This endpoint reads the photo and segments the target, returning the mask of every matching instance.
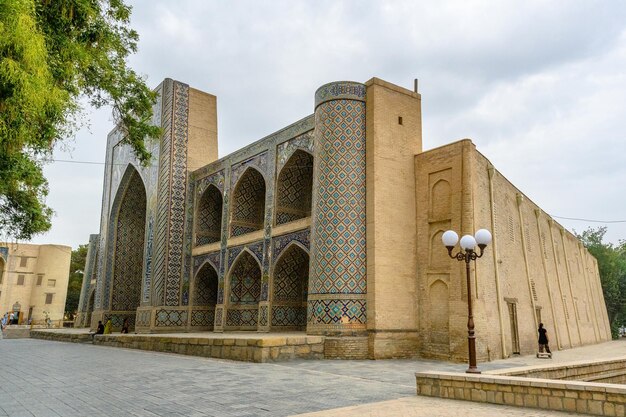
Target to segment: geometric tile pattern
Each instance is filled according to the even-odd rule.
[[[160,309],[156,311],[156,315],[155,326],[160,327],[179,327],[187,325],[187,310]]]
[[[143,310],[139,309],[137,312],[136,317],[136,325],[142,327],[149,327],[150,325],[151,314],[151,310]]]
[[[161,149],[159,161],[159,180],[157,202],[158,211],[155,244],[153,286],[155,297],[152,304],[173,306],[179,305],[185,257],[185,238],[187,191],[187,153],[189,90],[188,85],[170,81],[164,82],[162,127],[164,132],[161,141]]]
[[[181,278],[183,274],[185,218],[186,211],[187,175],[187,151],[188,129],[188,86],[180,83],[174,83],[174,118],[172,124],[172,153],[169,210],[169,221],[167,267],[165,295],[165,305],[172,306],[178,305],[180,298]]]
[[[311,154],[301,150],[296,150],[289,159],[280,172],[277,180],[276,193],[276,225],[287,223],[302,218],[310,216],[311,208],[311,199],[313,175],[313,158]]]
[[[231,167],[231,175],[230,182],[231,190],[235,188],[235,185],[238,181],[241,175],[246,171],[248,167],[254,167],[263,174],[267,174],[267,151],[262,153],[254,156],[236,164]]]
[[[157,199],[157,210],[154,246],[153,274],[152,279],[153,294],[152,305],[158,306],[164,304],[164,300],[165,280],[167,276],[167,268],[166,264],[168,240],[169,204],[170,196],[169,189],[171,169],[172,125],[174,101],[173,100],[173,83],[168,81],[163,82],[162,105],[162,127],[163,133],[160,148]]]
[[[355,299],[340,300],[334,299],[331,300],[323,299],[309,301],[309,310],[308,314],[309,320],[312,324],[324,324],[331,325],[342,324],[342,317],[347,317],[351,323],[366,324],[366,304],[365,300]]]
[[[280,258],[276,263],[273,274],[273,294],[272,301],[276,304],[289,303],[306,304],[309,273],[309,257],[307,253],[297,245],[294,244],[284,251]]]
[[[332,82],[324,85],[318,88],[315,94],[315,106],[316,108],[323,103],[331,100],[344,99],[365,102],[366,93],[366,89],[363,84],[346,81],[347,82]]]
[[[260,172],[253,168],[248,168],[241,177],[232,194],[231,207],[231,236],[237,236],[263,228],[265,209],[265,191],[266,193],[265,181]]]
[[[268,307],[269,306],[265,305],[259,308],[259,327],[263,327],[267,326],[268,318]]]
[[[228,267],[232,266],[234,261],[243,249],[247,249],[254,254],[260,265],[263,259],[263,241],[253,243],[249,244],[235,247],[228,248]]]
[[[228,309],[226,316],[226,326],[241,327],[256,327],[257,323],[258,309],[256,308],[251,308],[249,309]]]
[[[365,103],[342,99],[323,103],[316,109],[316,140],[318,140],[316,151],[316,162],[318,169],[318,178],[316,203],[314,225],[315,230],[312,279],[310,293],[339,293],[366,294],[365,201]]]
[[[292,242],[294,241],[298,242],[304,246],[307,250],[310,249],[310,230],[308,229],[303,230],[292,233],[279,236],[272,239],[273,250],[272,255],[272,259],[276,261],[281,252]]]
[[[98,250],[97,246],[99,241],[99,234],[91,234],[89,238],[89,243],[83,276],[83,280],[79,302],[78,311],[81,312],[88,312],[88,299],[87,294],[91,293],[90,283],[96,272],[96,257]],[[0,267],[0,275],[2,271]],[[81,322],[81,327],[84,326]],[[93,310],[93,305],[91,307]]]
[[[216,271],[209,263],[205,263],[203,267],[197,272],[195,279],[193,301],[193,306],[213,306],[217,303],[218,280],[218,276]]]
[[[218,272],[220,268],[221,254],[220,250],[215,252],[213,252],[206,254],[201,255],[193,257],[193,275],[197,274],[198,269],[205,263],[205,261],[209,262],[213,268]]]
[[[213,185],[209,185],[206,190],[201,196],[196,213],[196,245],[202,245],[220,241],[221,239],[222,213],[222,195],[218,189]]]
[[[249,252],[245,251],[237,258],[229,275],[230,281],[230,305],[256,305],[259,301],[261,289],[261,271],[259,264]]]
[[[215,309],[210,309],[208,310],[193,310],[191,313],[191,326],[208,327],[212,328],[214,324],[215,314]]]
[[[279,144],[277,147],[277,153],[276,160],[277,158],[276,171],[279,172],[296,149],[301,149],[306,151],[312,155],[314,150],[313,134],[313,130],[311,130],[290,140]]]
[[[202,195],[208,186],[211,185],[215,186],[220,192],[224,193],[224,184],[225,180],[224,171],[223,169],[208,176],[202,178],[196,182],[196,192],[198,196]]]
[[[306,326],[306,320],[307,310],[306,306],[294,307],[296,306],[280,306],[272,305],[272,327],[295,327],[304,330]]]
[[[132,168],[132,174],[124,193],[117,217],[114,257],[112,295],[111,310],[116,311],[131,311],[136,309],[140,303],[144,248],[146,203],[146,195],[143,183],[138,173]]]

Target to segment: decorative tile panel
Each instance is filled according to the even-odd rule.
[[[301,150],[296,150],[279,173],[277,180],[276,191],[276,224],[279,225],[310,216],[311,208],[312,187],[313,175],[313,155]]]
[[[195,276],[193,303],[194,306],[204,306],[215,305],[217,301],[218,283],[218,276],[216,271],[209,263],[205,263]]]
[[[302,327],[306,326],[307,307],[301,306],[272,306],[272,327],[278,327],[282,326],[289,327]]]
[[[366,87],[364,84],[347,81],[343,82],[334,82],[323,85],[315,92],[315,105],[316,109],[320,105],[328,101],[341,99],[343,100],[358,101],[365,102],[366,94]]]
[[[307,253],[297,245],[291,245],[280,257],[276,263],[273,273],[273,294],[272,301],[275,303],[306,303],[307,297],[307,290],[309,275],[309,257]]]
[[[232,166],[231,171],[231,189],[234,189],[235,186],[244,172],[250,167],[254,167],[258,171],[264,175],[267,175],[267,152],[263,152],[248,159],[238,163]]]
[[[277,156],[276,172],[280,172],[285,164],[296,150],[301,149],[313,155],[314,150],[313,129],[288,141],[281,143],[277,146]]]
[[[310,247],[310,229],[306,229],[300,231],[275,237],[272,240],[272,245],[273,249],[272,256],[273,260],[276,261],[281,252],[293,241],[299,242],[304,247],[308,250]]]
[[[207,176],[200,179],[196,182],[196,194],[198,197],[202,195],[209,185],[213,185],[222,193],[224,192],[224,188],[225,176],[224,169]]]
[[[258,263],[249,252],[246,251],[238,258],[229,274],[230,292],[230,303],[234,305],[253,305],[258,304],[261,290],[261,271]]]
[[[317,299],[309,302],[309,323],[314,324],[342,324],[346,322],[353,324],[366,324],[366,303],[364,299]]]
[[[251,168],[245,171],[240,180],[236,185],[233,192],[231,202],[231,236],[239,236],[253,231],[262,229],[264,224],[265,209],[266,189],[265,179],[258,170]]]
[[[215,312],[214,308],[209,310],[193,310],[191,313],[191,321],[190,325],[193,327],[213,327],[215,319]]]
[[[216,271],[220,271],[221,259],[221,252],[217,251],[215,252],[209,253],[197,256],[193,258],[193,273],[195,276],[200,268],[207,260]]]
[[[112,272],[113,278],[111,309],[115,311],[130,311],[135,309],[140,305],[145,233],[146,195],[142,181],[137,173],[133,172],[132,176],[124,193],[116,220],[115,248],[113,256],[114,260]]]
[[[188,312],[186,309],[182,310],[178,309],[160,309],[156,311],[155,327],[182,327],[187,324],[187,320]]]
[[[248,309],[228,309],[226,316],[226,326],[233,327],[256,327],[257,323],[258,308],[250,308]]]

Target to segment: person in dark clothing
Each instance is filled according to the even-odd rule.
[[[99,321],[98,324],[96,332],[92,334],[92,342],[94,339],[96,334],[104,334],[104,326],[102,323],[102,321]]]
[[[549,354],[551,354],[551,352],[548,344],[549,342],[546,329],[543,327],[543,323],[540,323],[538,328],[539,338],[538,337],[539,352],[543,353],[545,348],[545,351]]]
[[[121,329],[121,333],[123,334],[127,334],[129,331],[129,323],[128,318],[125,318],[123,322],[122,328]]]

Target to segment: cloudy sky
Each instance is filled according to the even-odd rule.
[[[154,87],[167,76],[218,96],[218,138],[221,157],[313,112],[313,92],[324,83],[337,80],[366,81],[374,75],[412,90],[413,79],[418,77],[423,109],[423,144],[425,150],[463,138],[471,138],[480,150],[512,183],[552,216],[625,222],[608,224],[607,241],[626,240],[626,2],[620,1],[377,1],[282,1],[134,0],[132,25],[140,34],[139,51],[129,62]],[[107,131],[112,129],[110,109],[86,110],[90,128],[81,130],[68,150],[57,149],[54,159],[97,162],[101,164],[54,162],[44,169],[50,182],[49,204],[56,212],[51,231],[34,239],[35,243],[86,244],[89,233],[98,233]],[[557,219],[565,227],[579,231],[603,224]]]

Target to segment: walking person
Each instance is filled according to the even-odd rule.
[[[121,329],[121,333],[123,334],[127,334],[129,331],[129,323],[128,318],[125,318],[123,322],[122,328]]]
[[[543,323],[539,323],[538,333],[539,335],[538,340],[539,352],[543,354],[544,350],[551,356],[551,352],[549,346],[549,340],[547,336],[547,330],[544,328]]]
[[[112,332],[112,323],[111,319],[108,319],[104,327],[104,333],[102,334],[111,334]]]

